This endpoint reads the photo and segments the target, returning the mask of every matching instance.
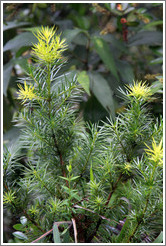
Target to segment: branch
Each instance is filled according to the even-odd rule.
[[[30,243],[34,243],[38,241],[43,238],[49,234],[53,231],[53,227],[52,229],[45,233],[41,236]]]
[[[33,220],[27,213],[23,208],[23,212],[28,219],[41,231],[44,232],[44,230],[36,223],[37,222]]]
[[[75,243],[77,243],[77,232],[76,223],[75,219],[72,218],[72,220],[74,232]]]
[[[62,154],[57,143],[57,142],[54,132],[52,136],[54,140],[54,144],[57,150],[58,156],[59,154],[60,161],[62,172],[63,177],[67,178],[65,177],[67,177],[66,172],[64,166],[63,157],[62,159]],[[66,182],[67,188],[69,185],[67,179]],[[53,130],[52,131],[53,133]]]
[[[22,211],[27,218],[41,231],[44,232],[44,230],[35,222],[23,208],[21,208]],[[11,203],[16,210],[17,210],[17,207],[15,203],[13,202],[11,202]],[[7,185],[6,183],[5,187],[9,192],[9,187]]]
[[[90,212],[94,214],[99,216],[100,218],[106,220],[110,222],[112,221],[118,224],[120,223],[114,220],[110,219],[109,219],[102,215],[100,215],[97,213],[87,208],[81,207],[83,206],[75,205],[72,207],[79,208],[80,208]]]
[[[48,231],[38,238],[31,242],[31,243],[35,243],[46,236],[50,234],[53,230],[53,227],[52,229]],[[55,222],[53,223],[57,225],[57,227],[61,224],[67,223],[68,224],[72,224],[73,220],[72,222],[70,221],[62,221],[58,222]],[[74,225],[73,226],[74,228]]]
[[[107,206],[108,205],[110,200],[112,196],[112,195],[117,187],[118,182],[119,182],[122,176],[122,174],[120,174],[120,175],[113,187],[112,191],[110,192],[108,198],[107,199],[107,203],[106,201],[105,206]],[[97,223],[95,230],[89,237],[87,240],[87,242],[91,242],[91,240],[92,240],[95,235],[96,237],[97,232],[102,221],[101,218],[100,218]]]
[[[117,185],[120,180],[122,176],[122,172],[114,185],[112,190],[109,195],[107,199],[107,201],[105,205],[106,207],[108,205],[110,200],[112,196],[112,195],[117,187]]]

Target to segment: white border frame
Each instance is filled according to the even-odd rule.
[[[165,17],[166,19],[165,12],[165,1],[133,1],[128,1],[124,0],[118,1],[69,1],[63,1],[59,0],[61,1],[43,1],[46,3],[99,3],[121,3],[125,2],[130,3],[162,3],[163,5],[163,84],[164,86],[163,91],[164,89],[163,98],[163,124],[164,122],[163,129],[164,136],[163,145],[163,149],[165,150],[166,145],[165,140],[165,92],[165,60]],[[2,123],[3,115],[3,64],[3,12],[3,4],[6,3],[33,3],[44,2],[42,1],[1,1],[1,163],[3,163],[3,121]],[[32,243],[3,243],[3,190],[3,175],[2,177],[3,170],[1,170],[1,245],[29,245]],[[131,245],[129,246],[136,245],[157,245],[153,243],[121,243],[115,244],[117,243],[99,243],[95,244],[91,243],[77,243],[77,245]],[[164,189],[163,196],[163,232],[165,232],[165,165],[163,165],[163,185]],[[31,245],[41,245],[39,246],[46,245],[73,245],[73,243],[64,243],[60,244],[56,243],[44,243],[46,244],[39,243],[35,243]],[[163,243],[157,244],[158,245],[165,245],[165,233],[163,233]],[[165,152],[162,154],[164,154],[163,162],[164,164],[166,160],[165,157]],[[1,164],[1,168],[3,168],[3,164]]]

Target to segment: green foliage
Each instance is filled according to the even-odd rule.
[[[61,243],[60,235],[59,232],[58,228],[56,224],[54,224],[53,229],[53,233],[54,243]]]
[[[33,242],[50,243],[130,243],[153,242],[160,239],[159,235],[163,229],[162,220],[163,215],[162,198],[162,162],[163,148],[162,150],[163,123],[162,116],[154,117],[150,110],[150,106],[156,96],[154,87],[141,82],[136,82],[120,89],[118,93],[125,99],[125,109],[117,115],[111,113],[106,122],[92,124],[84,121],[78,109],[87,88],[87,82],[82,86],[82,76],[79,84],[74,72],[64,73],[63,67],[67,64],[64,57],[55,55],[53,60],[51,52],[45,53],[49,46],[49,42],[56,43],[58,52],[62,52],[66,46],[65,42],[59,42],[53,34],[53,29],[47,27],[39,30],[35,34],[43,49],[34,49],[34,55],[40,63],[33,63],[26,68],[26,76],[19,81],[25,86],[19,86],[17,93],[18,98],[22,100],[23,107],[15,118],[16,125],[20,128],[21,132],[19,139],[19,144],[13,147],[5,148],[4,157],[4,205],[5,211],[11,211],[12,215],[18,214],[21,221],[15,223],[13,236],[22,242],[29,243]],[[95,80],[106,81],[100,74],[88,73]],[[48,46],[43,45],[43,36]],[[108,106],[103,99],[103,107]],[[87,75],[83,71],[83,77]],[[24,151],[21,156],[20,151]]]
[[[100,120],[104,120],[109,113],[114,117],[123,102],[117,95],[121,96],[118,91],[119,86],[123,87],[135,78],[139,80],[144,80],[147,74],[151,74],[162,75],[162,30],[163,20],[161,19],[163,4],[143,3],[101,3],[97,4],[77,3],[3,3],[4,10],[3,14],[4,20],[3,30],[4,44],[4,71],[3,75],[4,113],[4,132],[8,132],[13,126],[12,120],[20,107],[15,96],[18,80],[24,76],[27,65],[31,63],[31,51],[30,46],[37,41],[34,34],[37,30],[41,30],[41,26],[56,26],[58,33],[62,33],[68,45],[68,49],[65,54],[71,61],[62,68],[64,72],[68,71],[75,70],[79,73],[87,74],[86,81],[86,90],[87,94],[81,107],[82,112],[86,121],[98,122]],[[161,102],[155,103],[154,113],[161,113]],[[110,93],[110,96],[102,97],[106,90]],[[12,137],[13,132],[9,132],[6,137]],[[121,19],[125,19],[127,23],[122,23]],[[95,86],[93,76],[97,82]],[[149,80],[150,84],[154,81]]]

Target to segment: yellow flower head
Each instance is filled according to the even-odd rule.
[[[24,89],[19,83],[18,87],[20,88],[19,92],[17,92],[18,96],[18,99],[22,99],[23,101],[24,104],[27,100],[37,99],[38,98],[34,92],[34,87],[30,86],[32,85],[28,86],[26,83],[26,80],[24,83]]]
[[[41,31],[38,31],[37,34],[33,34],[37,37],[38,41],[38,43],[33,45],[35,46],[32,48],[33,52],[32,53],[38,62],[43,63],[49,64],[54,62],[55,60],[63,58],[62,57],[62,53],[65,49],[66,50],[67,45],[65,43],[65,39],[60,40],[60,35],[56,35],[55,37],[56,29],[55,31],[53,26],[53,28],[46,27],[42,27]]]
[[[123,172],[121,173],[126,174],[130,175],[129,174],[131,173],[132,169],[132,167],[130,163],[128,162],[126,162],[123,167]]]
[[[16,198],[15,194],[15,190],[13,193],[11,190],[7,192],[6,191],[3,197],[3,200],[4,204],[9,204],[13,203]]]
[[[124,168],[125,170],[130,171],[132,167],[130,163],[125,163]]]
[[[162,161],[163,155],[162,140],[162,138],[159,144],[157,145],[153,137],[152,148],[152,150],[148,145],[144,144],[149,148],[144,150],[146,151],[146,152],[150,160],[154,161],[154,162],[159,164],[157,165],[162,165],[163,163],[163,159]]]
[[[128,97],[131,97],[132,96],[140,100],[140,99],[147,100],[152,94],[150,87],[149,88],[146,84],[145,86],[145,81],[143,84],[142,81],[138,83],[134,82],[134,85],[131,85],[127,87],[128,93],[129,91]]]

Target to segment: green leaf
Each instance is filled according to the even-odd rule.
[[[97,73],[91,73],[93,72],[89,73],[91,85],[91,89],[94,94],[98,100],[107,111],[108,112],[109,112],[114,119],[115,116],[115,109],[114,104],[113,93],[108,83],[101,75]]]
[[[118,59],[116,63],[117,67],[117,68],[120,74],[122,79],[125,83],[129,83],[133,82],[134,78],[134,73],[132,68],[130,64],[125,61],[119,60]]]
[[[20,221],[22,225],[26,225],[27,223],[27,218],[25,216],[21,216]]]
[[[115,36],[111,34],[106,34],[108,35],[105,35],[102,37],[105,41],[111,45],[113,50],[117,52],[117,55],[122,52],[124,53],[128,53],[128,51],[126,47],[126,44],[122,41],[116,38],[115,37]]]
[[[93,182],[94,181],[94,177],[93,172],[92,165],[91,163],[90,172],[90,181]]]
[[[61,236],[63,233],[63,243],[69,243],[70,242],[70,238],[69,229],[67,228],[62,232]]]
[[[94,94],[93,94],[87,99],[89,100],[81,105],[81,109],[83,110],[83,116],[85,121],[90,121],[94,123],[96,123],[100,121],[101,120],[105,121],[107,116],[108,117],[109,117],[109,113],[108,112],[101,104]]]
[[[3,31],[9,30],[10,29],[17,28],[21,26],[29,25],[31,23],[25,22],[20,22],[18,23],[14,21],[10,22],[5,22],[7,23],[3,25]]]
[[[129,37],[128,44],[129,46],[146,45],[152,45],[150,46],[157,45],[161,45],[163,41],[163,36],[162,32],[156,31],[141,31],[131,37],[130,39]]]
[[[71,189],[63,185],[62,184],[62,188],[69,194],[71,190]]]
[[[72,181],[77,179],[81,176],[75,176],[74,178],[73,176],[70,180]]]
[[[55,224],[54,223],[53,230],[53,235],[54,243],[61,243],[60,234],[58,228],[59,227]]]
[[[159,25],[163,25],[163,20],[157,20],[159,21],[154,21],[147,24],[143,26],[143,29],[150,29],[152,27]]]
[[[12,234],[17,238],[23,240],[27,240],[28,239],[26,235],[22,232],[18,231],[17,231],[13,233]]]
[[[161,231],[159,235],[153,242],[154,243],[162,243],[163,241],[163,231]]]
[[[89,76],[88,76],[86,71],[83,71],[79,73],[77,79],[78,81],[87,93],[89,96],[90,94],[90,89],[89,91],[90,83]]]
[[[22,224],[16,224],[12,227],[16,230],[23,231],[25,229]]]
[[[81,28],[82,29],[88,30],[90,27],[90,21],[89,16],[74,16],[74,20],[77,22],[77,26]]]
[[[102,60],[110,71],[115,77],[118,81],[119,80],[119,76],[118,75],[117,70],[114,59],[113,55],[110,50],[109,46],[107,42],[101,38],[94,36],[93,41],[96,52],[97,52]]]
[[[7,91],[10,79],[13,66],[13,60],[10,60],[8,63],[3,66],[3,93],[6,97],[7,94]]]
[[[81,32],[77,35],[73,41],[73,43],[77,45],[86,46],[87,44],[87,37],[86,33],[85,35],[86,31],[83,31]],[[79,51],[81,55],[82,48],[81,50],[77,47],[79,50]],[[76,52],[78,53],[78,51]],[[78,55],[80,55],[78,54],[76,54]],[[85,55],[85,52],[84,53]]]
[[[26,32],[22,33],[18,35],[12,39],[8,41],[5,45],[3,49],[4,52],[8,50],[12,50],[16,52],[22,47],[25,46],[32,46],[32,44],[37,42],[37,38],[32,34],[34,33],[29,32]]]
[[[139,22],[133,21],[129,22],[127,22],[127,26],[138,26],[139,24]]]
[[[35,33],[42,30],[42,27],[40,26],[38,27],[25,27],[20,29],[23,31]]]
[[[65,180],[69,181],[69,178],[64,177],[62,176],[58,176],[61,178]]]
[[[136,226],[136,222],[134,223],[130,222],[132,221],[128,219],[130,218],[127,218],[121,230],[121,231],[116,240],[116,243],[127,243],[129,238],[133,231]]]
[[[81,29],[77,28],[75,29],[68,29],[63,32],[62,37],[65,38],[67,43],[71,43],[76,37],[76,36],[82,32],[86,33],[85,32],[85,31]]]
[[[157,58],[151,61],[150,62],[151,65],[160,64],[164,63],[163,62],[163,58],[162,57],[158,57],[160,58]]]

